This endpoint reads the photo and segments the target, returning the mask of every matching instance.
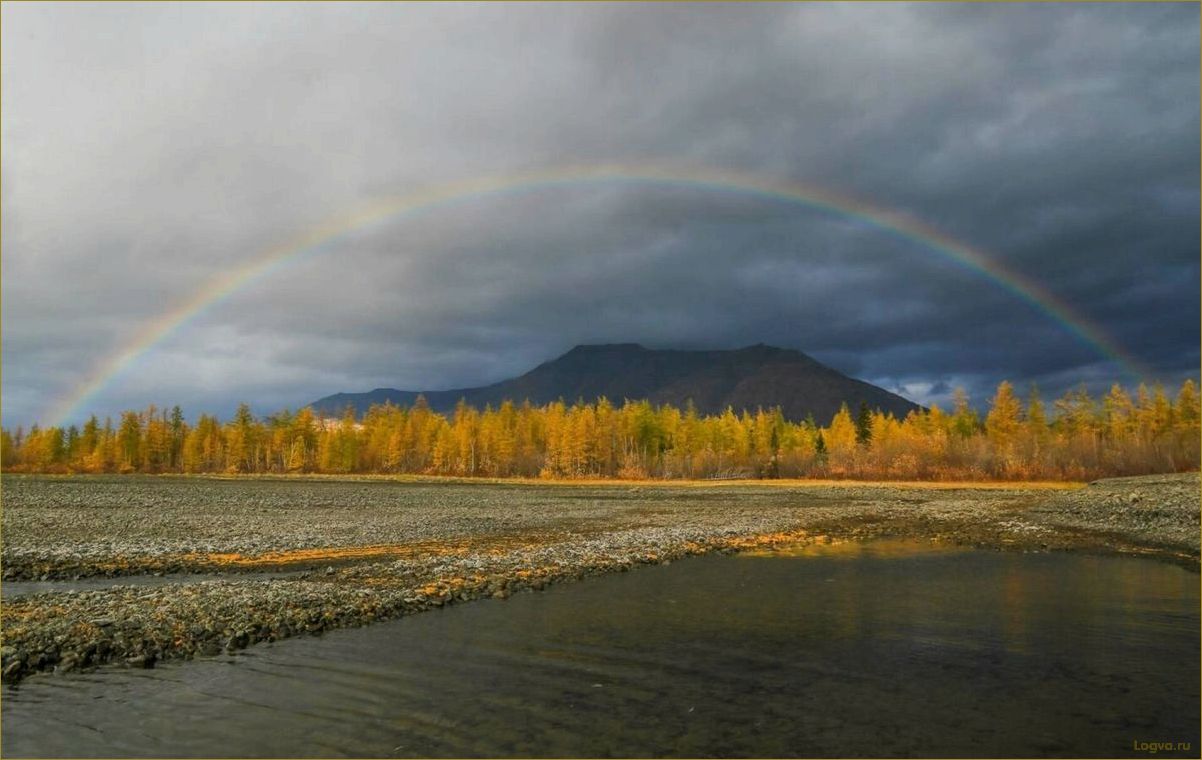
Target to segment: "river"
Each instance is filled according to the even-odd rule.
[[[709,556],[553,587],[543,592],[459,605],[365,628],[253,647],[243,653],[139,670],[108,669],[81,674],[39,676],[3,691],[3,756],[284,756],[591,756],[961,756],[1142,756],[1140,742],[1190,742],[1190,750],[1158,752],[1157,757],[1199,755],[1199,577],[1178,567],[1143,559],[942,549],[913,541],[827,547],[766,556]]]

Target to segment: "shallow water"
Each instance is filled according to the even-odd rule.
[[[237,656],[166,665],[151,671],[113,670],[78,675],[36,677],[3,695],[4,756],[514,756],[1131,756],[1137,742],[1191,742],[1189,752],[1157,754],[1197,756],[1199,733],[1199,577],[1174,566],[1139,559],[933,549],[927,544],[893,543],[802,550],[787,556],[704,557],[555,587],[540,593],[466,604],[370,627],[255,647]]]
[[[311,571],[299,570],[297,571],[232,573],[138,575],[107,577],[90,577],[71,580],[23,581],[3,581],[0,585],[0,599],[12,599],[42,593],[64,593],[102,590],[122,586],[153,587],[194,583],[217,580],[240,581],[257,581],[293,577],[297,577]]]

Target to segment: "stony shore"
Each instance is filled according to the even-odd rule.
[[[400,482],[377,479],[288,479],[3,477],[3,574],[6,589],[24,581],[117,578],[110,587],[5,596],[1,610],[0,671],[8,684],[41,670],[62,672],[108,664],[148,668],[158,661],[216,654],[260,642],[370,622],[484,596],[504,597],[557,582],[710,552],[886,537],[909,537],[1007,550],[1063,550],[1147,555],[1197,570],[1199,562],[1199,476],[1190,474],[1113,479],[1075,488],[1003,487],[913,487],[884,484],[691,486],[629,483],[574,485]]]

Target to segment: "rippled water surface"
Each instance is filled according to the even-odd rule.
[[[256,647],[238,656],[167,665],[149,671],[111,670],[82,675],[37,677],[4,692],[2,747],[4,756],[633,756],[1134,756],[1136,742],[1191,742],[1191,751],[1156,755],[1199,755],[1199,577],[1174,566],[1138,559],[935,550],[922,545],[891,543],[775,556],[705,557],[552,588],[545,592],[471,603],[362,629]]]

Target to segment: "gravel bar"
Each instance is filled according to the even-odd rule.
[[[793,546],[804,543],[908,537],[1006,550],[1062,550],[1145,555],[1199,569],[1199,475],[1194,474],[1108,479],[1077,488],[911,487],[885,484],[561,485],[393,481],[388,479],[4,476],[2,577],[9,583],[111,578],[113,584],[4,597],[0,610],[0,673],[8,684],[40,671],[64,672],[106,665],[152,667],[156,662],[234,651],[253,644],[385,619],[481,597],[505,597],[558,582],[711,552]],[[157,582],[132,584],[126,576],[149,576]]]

